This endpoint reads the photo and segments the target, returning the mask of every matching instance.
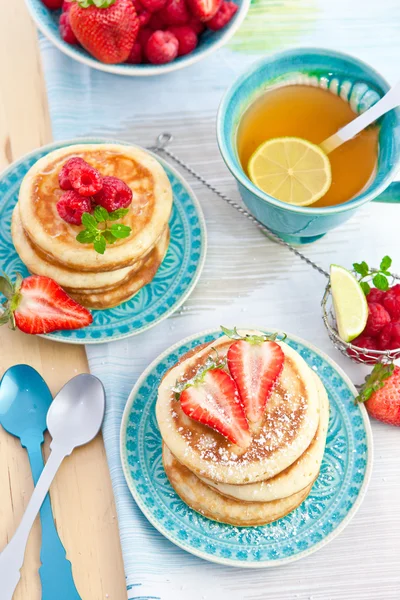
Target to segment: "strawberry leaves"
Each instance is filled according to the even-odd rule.
[[[393,363],[376,363],[371,373],[366,377],[365,382],[359,391],[359,395],[355,399],[356,402],[365,402],[369,400],[374,392],[384,387],[385,385],[385,381],[393,374],[395,366]]]
[[[123,218],[130,210],[122,208],[110,213],[103,207],[99,205],[95,209],[93,215],[85,212],[82,216],[82,224],[85,228],[75,237],[79,243],[86,244],[92,243],[95,251],[100,254],[104,254],[108,244],[113,244],[119,239],[127,238],[131,233],[131,228],[121,223],[113,223],[109,226],[108,221],[116,221]]]
[[[365,295],[368,295],[371,290],[370,282],[372,282],[375,287],[380,290],[387,291],[389,288],[389,284],[388,277],[391,277],[389,270],[392,264],[392,260],[389,256],[385,256],[381,261],[379,270],[371,269],[365,261],[358,263],[353,263],[353,269],[359,276],[360,285],[363,290]]]
[[[75,2],[82,8],[87,8],[91,6],[94,6],[98,8],[107,8],[114,4],[115,0],[66,0],[69,2]]]

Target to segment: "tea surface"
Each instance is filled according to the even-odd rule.
[[[247,168],[250,157],[260,144],[269,139],[286,136],[300,137],[319,144],[357,116],[346,101],[326,90],[304,85],[291,85],[265,92],[249,107],[242,117],[237,134],[237,145],[239,157],[244,170],[248,175]],[[360,192],[372,178],[377,160],[379,127],[372,126],[334,151],[329,156],[332,172],[332,184],[327,193],[309,208],[340,204],[349,200]]]

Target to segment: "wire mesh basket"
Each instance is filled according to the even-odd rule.
[[[321,304],[323,313],[323,320],[329,336],[333,344],[340,352],[348,357],[355,362],[364,364],[373,365],[378,362],[385,363],[392,362],[396,359],[400,358],[400,348],[389,350],[375,350],[364,348],[360,348],[350,343],[343,341],[340,337],[338,333],[331,292],[331,286],[328,282]],[[400,277],[392,275],[393,283],[400,283]]]

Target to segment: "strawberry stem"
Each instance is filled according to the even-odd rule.
[[[203,383],[207,372],[214,369],[224,369],[226,366],[226,359],[221,360],[218,352],[216,348],[212,347],[211,349],[216,353],[215,359],[209,355],[205,363],[190,380],[182,381],[183,382],[176,381],[175,386],[171,389],[175,394],[176,399],[179,400],[181,393],[185,390],[189,388],[197,385]]]
[[[220,326],[223,333],[228,337],[234,340],[239,340],[246,341],[252,344],[258,344],[269,341],[284,341],[287,337],[287,335],[283,333],[279,333],[256,335],[249,335],[247,334],[243,336],[238,332],[236,326],[232,329],[225,328],[224,326]]]
[[[365,378],[365,382],[360,389],[359,394],[355,399],[355,403],[368,401],[374,392],[385,386],[385,380],[389,378],[393,373],[395,367],[394,363],[376,363],[371,373]]]

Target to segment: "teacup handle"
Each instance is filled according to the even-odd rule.
[[[382,193],[373,200],[374,202],[387,203],[395,203],[393,204],[400,203],[400,181],[395,181],[388,186]]]

